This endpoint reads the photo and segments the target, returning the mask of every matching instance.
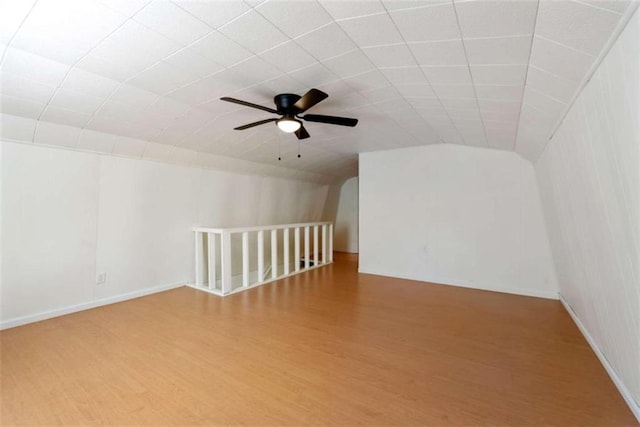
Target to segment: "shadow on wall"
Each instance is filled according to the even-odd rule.
[[[357,177],[353,177],[343,183],[340,188],[335,221],[334,244],[334,249],[337,251],[353,253],[358,253],[358,228],[359,214],[358,193],[359,181]]]
[[[332,221],[335,225],[337,214],[339,201],[341,188],[345,181],[340,181],[340,182],[333,184],[329,186],[326,198],[321,221]]]

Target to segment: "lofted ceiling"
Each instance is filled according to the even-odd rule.
[[[200,1],[164,0],[16,0],[3,2],[0,18],[2,28],[1,105],[7,127],[15,115],[38,123],[29,137],[34,142],[47,143],[47,138],[67,138],[62,145],[135,156],[140,154],[139,141],[148,141],[159,156],[213,155],[230,157],[336,177],[356,175],[358,152],[440,143],[451,143],[515,151],[535,162],[561,117],[625,15],[638,5],[622,0],[579,1],[393,0]],[[222,95],[273,107],[273,95],[286,92],[302,94],[314,86],[331,96],[309,112],[359,118],[356,128],[306,122],[311,138],[299,143],[295,136],[280,132],[272,123],[240,132],[232,127],[271,117],[269,113],[220,101]]]

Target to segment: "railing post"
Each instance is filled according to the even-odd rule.
[[[258,265],[257,280],[260,283],[264,281],[264,231],[260,230],[257,235]]]
[[[202,280],[203,258],[203,249],[204,251],[203,243],[203,233],[196,231],[195,234],[195,286],[202,286]]]
[[[243,282],[243,286],[248,288],[249,284],[249,232],[242,232],[242,260]]]
[[[221,255],[221,265],[222,293],[223,295],[227,294],[231,292],[232,288],[231,277],[232,279],[231,270],[231,245],[230,232],[224,231],[221,236],[221,244],[222,248]]]
[[[309,237],[310,233],[309,226],[305,226],[304,229],[304,234],[305,256],[305,268],[309,268],[310,266],[310,246]]]
[[[277,230],[271,230],[271,278],[274,279],[278,277],[277,271],[278,261],[277,246],[278,248],[277,239]]]
[[[329,262],[333,262],[333,240],[334,236],[333,231],[333,223],[329,224],[329,241],[328,256]]]
[[[287,275],[290,273],[289,256],[289,230],[290,229],[286,228],[283,231],[283,245],[284,251],[283,249],[284,265],[284,274]]]
[[[296,227],[294,230],[294,271],[297,272],[300,270],[300,227]]]
[[[209,289],[215,289],[216,287],[216,233],[207,233],[208,260],[208,285]]]
[[[313,228],[314,240],[314,267],[318,266],[319,260],[319,249],[318,234],[319,236],[318,229],[319,228],[316,224]]]
[[[326,264],[327,260],[327,225],[323,223],[322,228],[322,264]]]

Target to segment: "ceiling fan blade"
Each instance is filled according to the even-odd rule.
[[[224,101],[238,104],[266,111],[268,112],[277,114],[277,111],[274,109],[255,104],[245,101],[233,98],[227,97],[225,97],[219,98]]]
[[[300,113],[305,111],[317,104],[328,97],[329,95],[317,89],[311,89],[296,102],[294,106]]]
[[[304,120],[312,122],[317,122],[337,125],[353,127],[358,123],[358,119],[341,117],[322,115],[308,114],[299,118],[301,118]]]
[[[305,126],[301,126],[296,132],[295,130],[295,135],[296,135],[298,139],[305,139],[310,137],[310,135],[304,127]]]
[[[276,121],[279,118],[269,118],[271,119],[267,119],[256,122],[251,123],[234,128],[234,130],[244,130],[252,127],[261,125],[267,123]]]

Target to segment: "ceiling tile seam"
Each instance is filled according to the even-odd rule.
[[[285,34],[285,35],[290,41],[294,41],[297,39],[307,36],[312,33],[332,25],[337,24],[337,22],[329,15],[332,19],[332,21],[321,25],[313,29],[300,34],[294,37],[291,37]],[[273,25],[278,28],[278,25],[274,23],[267,17],[263,15],[258,9],[254,10],[259,14],[266,20]],[[319,7],[321,5],[318,3]],[[303,0],[306,1],[308,0]]]
[[[214,121],[220,117],[242,110],[242,108],[237,108],[237,109],[215,115],[207,120],[199,127],[176,142],[175,146],[179,146],[191,136],[195,135]],[[172,122],[181,117],[191,110],[201,111],[206,114],[211,114],[211,112],[206,109],[201,108],[201,106],[207,104],[216,100],[218,98],[213,98],[195,105],[185,104],[190,106],[191,108],[172,119]],[[251,86],[237,90],[234,93],[250,88],[270,80],[271,79],[266,79]],[[154,138],[158,136],[171,126],[168,125],[158,131],[154,136]],[[155,100],[149,107],[158,102],[160,100]],[[217,72],[210,75],[211,76],[217,74]],[[297,81],[302,85],[304,83]],[[165,97],[166,95],[160,95]],[[192,82],[191,84],[196,82]]]
[[[254,9],[256,8],[247,4],[249,7],[249,9],[229,21],[225,22],[223,25],[219,26],[216,30],[218,31],[223,28],[235,22],[240,19],[246,15],[251,13],[252,12],[256,12]],[[186,10],[181,7],[180,8],[182,9],[186,11]]]
[[[486,40],[493,40],[516,39],[530,37],[534,34],[530,32],[520,34],[515,34],[503,36],[494,36],[474,37],[470,37],[464,38],[469,41]],[[451,41],[457,41],[463,39],[461,31],[460,33],[460,38],[434,39],[430,40],[418,41],[410,41],[406,42],[408,45],[425,44],[437,43]]]
[[[470,41],[473,40],[489,40],[508,39],[521,38],[530,37],[535,33],[531,32],[528,32],[520,34],[515,34],[496,36],[471,37],[465,39]],[[462,33],[460,33],[461,35],[462,37]]]
[[[153,142],[157,138],[179,119],[185,116],[189,113],[194,110],[201,111],[201,110],[195,107],[191,106],[187,109],[167,122],[167,125],[160,129],[150,138]],[[178,147],[178,142],[171,144],[166,144],[174,147]],[[157,100],[148,106],[150,107],[158,102]]]
[[[529,90],[536,93],[537,94],[544,97],[556,102],[566,105],[568,103],[565,101],[563,101],[548,94],[543,91],[534,88],[530,86],[529,85],[528,90]]]
[[[137,77],[141,74],[151,69],[161,63],[174,67],[169,63],[166,60],[184,51],[193,45],[199,42],[212,34],[217,32],[217,30],[199,18],[172,1],[168,1],[173,4],[199,21],[211,29],[209,32],[201,36],[186,45],[180,41],[172,39],[139,21],[135,19],[135,16],[144,9],[144,7],[140,9],[130,18],[139,25],[151,31],[164,38],[180,45],[181,45],[181,48],[162,58],[148,67],[142,70],[125,80],[124,83],[125,83]],[[208,58],[204,58],[221,67],[222,69],[213,73],[203,76],[198,75],[198,79],[189,82],[179,87],[166,92],[160,93],[153,91],[148,91],[164,97],[169,92],[173,91],[197,82],[209,76],[225,70],[226,67]]]
[[[380,69],[371,61],[369,57],[359,44],[355,42],[351,36],[344,30],[337,20],[334,20],[340,29],[351,42],[355,45],[357,50],[358,50],[366,57],[367,57],[374,67],[374,69],[378,71],[394,90],[398,93],[399,97],[404,99],[404,97],[400,94],[392,83],[384,73],[380,72]],[[441,135],[437,132],[433,128],[428,121],[424,119],[412,105],[411,106],[414,112],[420,116],[423,120],[434,132],[439,138],[441,142],[445,142]],[[353,89],[359,93],[363,93],[358,90],[343,79],[342,80],[345,84]],[[390,15],[386,11],[386,8],[383,3],[383,7],[385,10],[385,12],[381,12],[370,15],[376,15],[384,13],[391,19]],[[332,16],[321,3],[317,4],[330,16]],[[396,125],[402,129],[404,129],[395,119],[391,119]],[[392,21],[396,30],[400,34],[401,38],[402,36],[398,29],[396,24]],[[372,106],[381,113],[383,113],[377,106]],[[370,72],[369,71],[361,73],[357,75],[364,74]],[[373,105],[369,103],[365,105]],[[429,83],[427,79],[427,83]],[[415,56],[414,59],[415,62]],[[406,41],[405,44],[406,46]],[[403,39],[404,42],[404,38]],[[423,73],[424,76],[424,72]],[[426,76],[425,77],[426,80]]]
[[[528,67],[544,73],[554,77],[568,83],[576,83],[576,80],[568,79],[567,77],[561,76],[543,68],[541,68],[532,64],[529,64]]]
[[[129,17],[123,21],[115,28],[99,40],[92,48],[88,50],[72,64],[68,68],[63,78],[57,86],[54,92],[46,103],[45,107],[36,120],[36,123],[33,134],[32,141],[35,141],[35,137],[38,127],[39,121],[46,112],[52,101],[59,92],[66,81],[71,72],[77,65],[81,61],[85,58],[102,43],[132,19],[133,18]],[[76,140],[76,147],[78,147],[80,141],[80,137],[85,127],[95,115],[95,111],[85,123],[81,129]],[[147,0],[144,6],[139,9],[137,13],[145,8],[150,4],[152,0]],[[115,89],[108,98],[115,93]],[[101,104],[100,108],[105,104]]]
[[[254,57],[273,50],[282,46],[287,43],[291,42],[295,43],[295,39],[304,36],[327,26],[332,25],[335,21],[320,26],[314,29],[300,35],[295,38],[291,38],[286,33],[281,33],[288,39],[283,42],[257,53],[237,42],[218,30],[232,23],[236,20],[247,14],[253,10],[275,27],[279,29],[277,25],[272,22],[258,10],[258,7],[267,1],[262,2],[254,7],[249,5],[250,9],[230,21],[227,22],[216,29],[195,15],[178,4],[173,0],[168,0],[173,4],[206,25],[213,30],[213,31],[199,38],[185,47],[186,48],[198,42],[215,31],[224,37],[239,45],[253,53]],[[202,79],[209,77],[226,70],[241,64],[254,58],[250,57],[231,65],[211,74],[203,76]],[[280,68],[275,64],[269,63],[284,74],[291,74]],[[320,61],[296,43],[296,45],[302,49],[311,56],[318,62]],[[195,81],[175,89],[178,90],[195,82]],[[266,79],[255,84],[257,85],[270,79]],[[304,83],[294,78],[300,85]],[[183,50],[182,49],[172,54],[173,55]],[[213,99],[204,102],[211,102]],[[300,69],[306,68],[302,66]]]
[[[221,113],[214,116],[205,121],[202,125],[186,135],[175,144],[180,145],[190,137],[194,136],[198,134],[210,124],[219,118],[236,112],[242,110],[242,108],[238,108],[235,110]],[[211,102],[218,98],[216,98],[209,100],[199,104],[193,108],[196,108],[201,105]],[[253,135],[253,133],[240,141],[241,142]],[[246,89],[246,88],[238,90],[240,91]],[[237,90],[233,93],[238,92]],[[268,81],[267,79],[263,81]]]
[[[56,91],[43,111],[41,116],[46,112],[49,102],[55,97],[66,80],[69,74],[83,58],[90,54],[94,50],[105,40],[108,38],[129,21],[134,21],[148,30],[153,32],[161,37],[171,41],[167,37],[148,27],[136,21],[132,18],[151,4],[153,0],[148,0],[145,4],[129,17],[120,25],[103,38],[92,48],[88,51],[73,64],[70,67]],[[97,113],[101,111],[104,106],[121,87],[127,82],[138,76],[140,74],[152,68],[163,61],[163,58],[146,68],[140,71],[122,82],[118,81],[117,87],[111,92],[91,115],[82,127],[75,145],[79,144],[82,133],[91,122]],[[177,51],[166,57],[166,58],[184,49],[184,47]],[[149,107],[157,103],[159,99],[156,99]],[[159,96],[163,95],[150,91],[149,92]],[[109,77],[98,74],[97,75],[108,79]],[[202,36],[199,40],[206,36]]]
[[[386,13],[386,9],[385,7],[385,11],[379,12],[375,12],[367,14],[336,19],[332,16],[320,2],[319,5],[335,20],[333,21],[337,23],[355,20],[368,17],[382,15]]]
[[[566,118],[569,112],[591,79],[598,69],[600,65],[622,33],[625,28],[640,6],[640,2],[635,1],[630,3],[625,12],[619,20],[614,30],[605,44],[603,48],[592,64],[580,83],[571,100],[567,103],[567,106],[562,113],[560,119],[556,122],[550,135],[547,139],[543,148],[540,152],[537,158],[533,163],[536,164],[545,152],[556,133]]]
[[[187,83],[165,92],[157,95],[165,96],[208,78],[228,70],[252,59],[258,55],[251,52],[252,56],[232,64],[228,67],[221,64],[208,58],[204,58],[221,67],[221,69],[202,76],[198,79]],[[215,30],[188,44],[182,47],[182,48],[159,60],[155,63],[125,80],[128,81],[138,76],[142,73],[152,68],[158,64],[187,49],[213,33],[218,31]],[[240,45],[222,33],[218,33],[223,37],[236,44]],[[243,46],[244,49],[247,49]]]
[[[6,53],[11,45],[15,37],[18,33],[30,15],[32,11],[33,11],[39,0],[35,0],[31,6],[28,12],[27,12],[15,31],[9,39],[6,44],[6,48],[4,49],[1,57],[0,58],[0,66],[2,65],[5,57]]]
[[[523,66],[527,66],[530,64],[522,63],[507,64],[501,63],[484,63],[480,64],[468,64],[472,67],[504,67]],[[422,65],[418,65],[419,67],[430,68],[436,68],[441,67],[439,68],[450,67],[464,67],[464,65],[434,65],[424,64]],[[470,40],[472,39],[467,39]]]
[[[199,127],[185,136],[185,137],[181,139],[176,142],[176,146],[181,146],[188,138],[198,134],[210,124],[216,120],[220,117],[234,113],[241,110],[241,108],[228,112],[219,114],[207,120]],[[245,141],[257,133],[257,131],[250,134],[238,141],[238,145]],[[215,141],[221,140],[222,136],[219,138]]]
[[[400,31],[397,24],[383,3],[383,7],[400,36],[408,50],[415,64],[419,65],[419,64],[412,49],[410,49],[406,40]],[[434,93],[439,103],[445,112],[448,119],[462,141],[464,142],[464,139],[460,130],[456,125],[453,119],[447,110],[444,104],[438,94],[437,94],[434,89]],[[432,90],[433,90],[433,85],[422,68],[419,67],[421,73]],[[440,137],[441,142],[447,143],[444,138],[439,134],[441,133],[434,128],[434,132]],[[429,121],[425,119],[426,123],[432,128]],[[416,109],[416,113],[418,113]]]
[[[373,44],[371,45],[361,46],[362,49],[369,49],[382,47],[401,46],[407,45],[406,46],[430,44],[458,41],[462,38],[444,38],[442,39],[436,39],[420,41],[407,41],[392,43]],[[476,37],[466,38],[470,41],[481,40],[497,40],[502,39],[519,38],[530,37],[534,34],[530,33],[522,34],[504,36],[496,36]],[[497,65],[515,65],[513,64],[494,64]],[[335,22],[339,24],[338,20]],[[480,65],[486,65],[484,64],[477,64]]]
[[[87,125],[90,124],[95,115],[100,112],[106,103],[112,98],[113,94],[119,90],[123,85],[162,62],[166,59],[184,50],[197,43],[218,30],[214,30],[206,34],[186,45],[185,45],[180,49],[163,58],[119,83],[118,87],[114,89],[111,94],[106,97],[104,101],[92,115],[82,128],[83,131]],[[165,97],[171,93],[224,71],[252,59],[254,57],[250,57],[228,67],[225,67],[213,61],[211,61],[222,67],[221,70],[211,73],[197,80],[190,82],[170,91],[160,94],[159,93],[148,91],[160,97]],[[152,29],[147,27],[143,24],[139,24],[142,26],[164,38],[169,39],[165,36]],[[132,17],[144,9],[153,0],[149,0],[145,5],[145,6],[138,10]],[[202,102],[195,106],[189,105],[196,108],[213,100],[213,99]],[[147,107],[151,107],[160,101],[159,97],[151,104]],[[221,36],[235,43],[236,42],[220,32]],[[177,142],[180,143],[194,133],[187,135],[181,140]],[[211,121],[216,120],[221,114],[213,117]],[[160,131],[154,135],[154,137],[160,134]],[[210,123],[210,120],[205,125]],[[98,45],[103,41],[101,40]],[[134,84],[133,86],[137,88]]]
[[[115,13],[119,15],[125,16],[130,19],[132,18],[148,6],[153,0],[150,0],[145,3],[132,13],[129,15],[125,14],[121,11],[115,8],[111,5],[109,0],[99,0],[100,5],[101,4]]]
[[[178,3],[177,3],[173,0],[167,0],[167,1],[180,9],[200,22],[213,30],[212,31],[217,31],[217,28],[214,27],[199,17],[183,7]],[[250,11],[252,9],[250,9],[233,19],[235,19],[240,18]],[[195,43],[210,34],[212,33],[210,32],[194,41]],[[232,22],[231,20],[227,23]]]
[[[292,40],[289,36],[279,29],[279,27],[268,20],[261,14],[260,14],[258,10],[254,8],[249,10],[248,11],[226,23],[220,27],[219,27],[217,31],[226,36],[222,31],[223,30],[234,22],[241,18],[245,15],[252,12],[258,14],[270,24],[282,35],[287,39]],[[253,54],[257,56],[263,53],[268,49],[257,51],[237,41],[233,40],[236,43]],[[231,38],[227,36],[231,40]]]
[[[520,132],[520,124],[522,116],[522,112],[524,104],[524,98],[527,86],[528,75],[529,71],[529,66],[531,62],[531,58],[533,51],[533,44],[536,36],[536,32],[537,22],[541,0],[537,0],[536,6],[536,10],[533,28],[533,32],[529,48],[528,65],[525,71],[525,78],[524,78],[522,94],[521,95],[520,108],[517,119],[518,124],[516,129],[516,133],[512,148],[512,151],[517,152],[518,139]]]
[[[448,2],[448,0],[443,0],[438,3],[435,3],[424,5],[408,7],[403,7],[391,10],[391,13],[396,12],[402,12],[412,10],[418,10],[436,7],[442,6]],[[345,18],[333,19],[337,22],[341,22],[359,19],[374,16],[385,14],[388,10],[384,4],[382,4],[386,11],[380,12],[375,12],[367,14],[347,17]]]
[[[289,39],[259,53],[255,53],[226,35],[215,29],[213,31],[197,39],[158,61],[159,62],[163,61],[187,49],[212,34],[216,33],[233,43],[238,45],[252,53],[252,56],[239,61],[228,66],[224,66],[215,61],[208,59],[214,63],[220,65],[221,69],[203,76],[199,79],[182,85],[161,94],[161,96],[167,96],[190,85],[231,69],[265,53],[293,40],[289,38]],[[196,105],[200,105],[210,102],[214,99],[209,99]],[[266,79],[255,84],[259,84],[270,80],[271,79]],[[157,64],[156,63],[141,72],[148,70]],[[271,64],[280,71],[283,71],[283,73],[288,74],[276,66]],[[240,91],[249,88],[250,86],[237,90]],[[132,78],[138,75],[140,73],[136,73]],[[301,67],[300,69],[307,68],[305,67]]]
[[[277,48],[287,43],[291,42],[295,43],[295,39],[288,38],[288,40],[278,44],[257,54],[252,52],[253,56],[242,60],[227,67],[222,66],[222,69],[204,76],[200,79],[183,85],[161,94],[163,96],[167,96],[190,85],[198,82],[215,75],[231,69],[265,53],[269,51]],[[302,85],[305,83],[291,76],[292,73],[314,66],[318,63],[322,64],[322,62],[309,52],[297,43],[296,44],[297,46],[308,54],[318,62],[316,63],[302,67],[288,72],[283,70],[276,65],[269,63],[269,64]],[[239,92],[252,87],[280,77],[278,77],[271,79],[265,79],[250,86],[244,87],[233,92]],[[212,102],[215,98],[209,99],[195,105],[198,106]],[[203,38],[207,36],[206,35],[184,47],[185,49],[196,43]],[[218,33],[234,43],[239,44],[224,34]],[[183,50],[184,49],[174,52],[171,56]],[[333,74],[332,70],[327,69],[327,70]],[[340,79],[337,75],[336,80]],[[250,50],[243,46],[244,49]],[[340,56],[339,54],[334,57]]]
[[[472,67],[512,67],[521,66],[525,66],[529,65],[525,63],[503,64],[496,63],[492,64],[493,63],[486,63],[488,64],[482,63],[484,64],[468,64]],[[465,67],[465,65],[419,65],[420,67],[427,68],[448,68],[461,67]],[[499,84],[491,84],[487,85],[503,86]],[[505,86],[510,86],[509,84]],[[488,84],[483,84],[486,85]]]
[[[579,4],[605,12],[611,13],[616,15],[623,16],[625,12],[620,13],[613,10],[601,7],[594,4],[585,2],[582,0],[572,0]],[[630,0],[633,1],[638,1],[636,0]]]
[[[566,45],[560,42],[540,35],[534,34],[534,38],[537,38],[536,37],[540,39],[556,45],[584,55],[586,55],[590,57],[594,58],[597,56],[582,50]]]
[[[381,74],[383,77],[389,84],[384,88],[388,87],[393,88],[396,92],[398,96],[385,101],[373,102],[368,102],[362,105],[373,108],[380,113],[384,115],[384,111],[378,105],[390,100],[401,99],[408,103],[408,109],[410,109],[419,116],[424,123],[438,136],[441,143],[445,142],[436,130],[432,126],[420,113],[412,104],[407,101],[407,98],[398,92],[394,84],[382,73]],[[376,88],[364,90],[358,90],[345,81],[344,83],[355,90],[358,93],[366,97],[366,93],[376,90],[381,88]],[[351,78],[370,73],[372,71],[376,71],[380,72],[381,67],[377,67],[374,63],[373,65],[374,69],[353,75]],[[404,130],[404,127],[396,120],[392,118],[391,120],[400,128]],[[367,57],[366,53],[362,52],[362,48],[358,47],[357,50],[359,50]],[[418,141],[412,133],[407,131],[412,137]],[[431,87],[428,81],[425,83]],[[428,97],[434,99],[436,98]]]
[[[289,71],[284,70],[273,64],[272,65],[302,85],[306,84],[290,75],[298,71],[315,66],[318,64],[322,65],[327,71],[336,76],[336,79],[328,83],[344,79],[341,77],[336,75],[334,72],[324,65],[324,62],[331,60],[355,51],[358,49],[356,43],[354,42],[356,49],[353,49],[347,52],[330,57],[324,60],[321,60],[302,46],[301,46],[297,40],[310,34],[327,27],[335,24],[344,34],[347,37],[353,42],[353,41],[344,30],[320,3],[317,3],[319,7],[325,10],[328,16],[332,18],[332,22],[329,22],[297,36],[292,38],[285,34],[288,40],[274,47],[261,52],[260,54],[270,51],[288,42],[292,42],[316,61],[316,64],[312,64]],[[259,14],[268,22],[277,28],[277,25],[271,21],[268,17],[264,16],[258,9],[254,10]],[[266,0],[263,2],[259,5],[266,3]]]

